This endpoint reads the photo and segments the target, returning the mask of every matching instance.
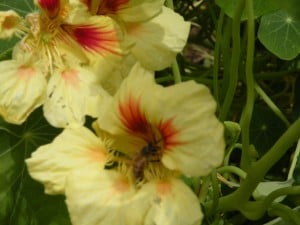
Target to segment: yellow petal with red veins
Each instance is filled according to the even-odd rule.
[[[186,185],[180,180],[174,178],[169,180],[163,181],[152,181],[146,184],[139,190],[140,194],[148,195],[148,198],[151,202],[151,206],[147,213],[144,224],[169,225],[200,225],[203,217],[198,199]]]
[[[132,70],[127,78],[123,82],[120,88],[103,114],[99,116],[98,123],[99,127],[113,135],[113,139],[115,139],[113,147],[127,154],[134,154],[142,148],[146,143],[143,137],[148,134],[143,134],[149,129],[146,116],[146,110],[149,108],[148,105],[155,105],[160,103],[155,99],[147,96],[151,96],[157,90],[154,82],[153,73],[144,69],[138,64],[132,69]]]
[[[12,36],[17,30],[18,26],[21,21],[21,17],[14,11],[12,10],[8,10],[10,11],[0,11],[0,37],[1,39],[8,38],[12,37]]]
[[[100,77],[106,76],[112,72],[120,63],[123,58],[128,52],[132,44],[128,39],[124,40],[124,35],[120,28],[111,18],[104,16],[94,16],[92,17],[88,17],[83,21],[77,21],[76,23],[68,24],[62,26],[63,30],[71,37],[70,41],[81,48],[90,61],[90,65],[94,68],[94,70],[98,75]]]
[[[104,170],[102,166],[92,165],[90,166],[84,167],[75,171],[68,176],[66,186],[66,201],[71,220],[73,225],[124,225],[138,225],[143,224],[143,217],[145,213],[147,205],[144,201],[144,198],[135,198],[136,190],[132,183],[116,171],[112,170]]]
[[[26,160],[27,167],[30,175],[36,180],[44,184],[46,193],[51,194],[63,194],[65,191],[65,183],[67,175],[74,169],[79,169],[87,165],[95,165],[103,167],[106,159],[106,151],[102,142],[101,139],[94,135],[91,131],[84,127],[68,127],[60,135],[56,137],[52,143],[39,147],[36,151],[32,153],[31,157]]]
[[[45,11],[49,18],[54,18],[58,15],[60,11],[63,7],[65,2],[65,0],[35,0],[35,2],[41,9]]]
[[[46,89],[46,80],[44,76],[39,69],[33,66],[27,65],[20,65],[17,61],[13,60],[9,60],[0,62],[1,75],[0,78],[0,114],[8,122],[16,124],[20,124],[24,122],[32,111],[44,103],[45,99]]]
[[[224,153],[224,147],[223,126],[215,116],[216,104],[208,88],[203,85],[190,81],[167,87],[163,87],[155,83],[153,73],[144,69],[137,64],[132,70],[130,74],[120,87],[107,111],[98,120],[99,127],[110,133],[115,140],[114,147],[127,154],[131,155],[135,154],[148,144],[151,143],[159,147],[161,153],[163,165],[171,170],[179,171],[189,176],[202,176],[207,174],[214,168],[220,165],[223,159]]]
[[[97,14],[100,15],[109,15],[117,17],[120,20],[126,22],[142,22],[146,21],[150,19],[156,15],[161,12],[164,1],[162,0],[142,0],[144,1],[138,0],[102,0],[99,5]]]
[[[94,17],[89,17],[84,21],[73,23],[65,24],[62,25],[62,29],[70,35],[76,43],[80,45],[85,51],[91,55],[102,56],[112,55],[121,56],[123,52],[121,48],[122,35],[118,27],[111,18],[103,16],[92,16]]]
[[[151,20],[147,22],[143,23],[129,24],[127,26],[128,34],[131,38],[135,40],[136,44],[132,50],[132,53],[136,59],[138,61],[146,68],[153,70],[161,70],[171,65],[177,54],[177,53],[181,52],[186,43],[189,32],[190,27],[190,23],[184,21],[183,17],[168,8],[164,7],[162,13],[155,17]]]
[[[91,102],[99,102],[108,95],[97,82],[97,78],[95,74],[84,68],[76,67],[67,69],[54,71],[54,72],[50,78],[47,91],[47,99],[44,105],[44,112],[45,116],[50,123],[51,124],[56,127],[64,127],[72,123],[84,124],[86,114],[87,115],[93,114],[95,110],[91,108]]]

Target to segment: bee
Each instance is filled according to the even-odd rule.
[[[150,142],[145,146],[135,155],[134,156],[132,160],[133,168],[133,174],[136,180],[143,180],[144,176],[144,170],[147,164],[150,160],[148,159],[151,158],[153,156],[157,155],[158,151],[158,149],[154,144]]]

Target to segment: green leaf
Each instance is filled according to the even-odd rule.
[[[1,0],[0,5],[0,11],[14,10],[15,11],[22,16],[25,16],[27,13],[32,12],[36,10],[36,6],[34,4],[33,0],[13,0],[15,1],[7,0]]]
[[[262,17],[258,33],[258,37],[262,44],[271,52],[280,58],[286,60],[290,60],[294,58],[299,54],[300,50],[300,20],[294,17],[289,13],[285,11],[280,10]]]
[[[11,154],[10,150],[9,139],[8,135],[1,131],[0,134],[0,203],[1,201],[0,208],[0,224],[5,224],[4,221],[6,217],[11,209],[13,204],[13,193],[11,189],[11,185],[12,185],[10,181],[13,180],[14,170],[13,171],[14,165],[14,161]]]
[[[270,181],[260,182],[254,192],[253,195],[255,199],[262,199],[268,195],[272,192],[276,190],[281,188],[288,187],[292,186],[292,185],[294,181],[292,179],[290,180],[281,182],[279,181]],[[281,196],[274,200],[274,202],[280,202],[287,196]]]
[[[0,224],[19,225],[71,225],[63,196],[53,196],[45,195],[43,186],[31,178],[28,173],[24,160],[29,157],[32,152],[42,145],[51,142],[53,139],[62,130],[51,127],[45,120],[41,108],[32,114],[26,122],[21,126],[17,126],[8,124],[0,120],[0,198],[1,202],[0,207]]]
[[[250,141],[254,145],[260,156],[264,155],[283,133],[285,130],[285,124],[269,109],[266,105],[261,103],[258,103],[254,105],[253,115],[250,128]]]
[[[281,0],[253,0],[253,3],[254,17],[257,18],[268,13],[273,11],[279,9]],[[217,5],[222,8],[229,17],[233,18],[235,11],[236,8],[240,0],[216,0]],[[244,9],[241,20],[246,20],[247,18],[247,16]]]

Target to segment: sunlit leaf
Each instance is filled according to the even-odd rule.
[[[281,59],[290,60],[294,58],[299,54],[300,50],[300,20],[294,17],[286,11],[281,10],[270,14],[266,15],[261,18],[261,22],[259,27],[258,36],[259,39],[266,48]]]

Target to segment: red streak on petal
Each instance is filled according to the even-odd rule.
[[[74,88],[78,87],[79,84],[78,73],[76,70],[66,70],[61,73],[62,78],[65,80],[66,84],[68,84],[74,87]]]
[[[97,14],[99,15],[116,14],[120,10],[126,8],[126,4],[127,4],[129,0],[102,0],[98,8],[98,10]]]
[[[164,145],[164,149],[169,150],[170,150],[176,146],[177,145],[182,144],[178,139],[179,130],[176,129],[173,124],[173,118],[163,121],[160,121],[158,128],[161,134],[163,141]]]
[[[151,127],[146,118],[144,113],[141,111],[140,100],[135,98],[130,95],[129,95],[127,99],[124,101],[120,102],[118,107],[120,118],[122,122],[126,128],[129,133],[142,137],[145,141],[151,140]]]
[[[39,4],[41,8],[45,10],[50,18],[56,17],[60,10],[60,0],[38,0],[38,4]]]
[[[115,30],[109,30],[108,31],[106,27],[101,27],[94,25],[84,25],[76,26],[66,25],[62,28],[73,37],[76,42],[80,44],[81,47],[88,51],[92,52],[96,52],[100,54],[110,53],[119,55],[120,53],[115,49],[118,48],[119,41]]]

